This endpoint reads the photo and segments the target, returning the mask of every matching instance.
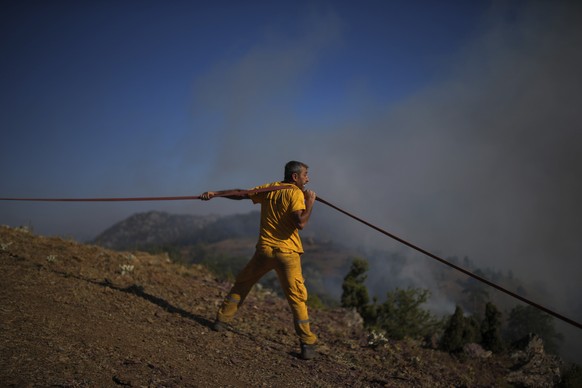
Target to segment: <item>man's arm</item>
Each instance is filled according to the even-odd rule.
[[[299,210],[294,212],[295,219],[296,223],[296,227],[301,230],[306,226],[311,214],[314,203],[316,198],[316,194],[310,190],[304,191],[305,201],[305,205],[307,207],[303,210]]]
[[[207,191],[200,195],[200,200],[209,200],[217,196],[235,200],[249,199],[249,195],[246,190],[236,189],[231,190],[215,191]]]

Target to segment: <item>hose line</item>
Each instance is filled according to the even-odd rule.
[[[473,278],[494,288],[543,311],[555,317],[580,329],[582,329],[582,324],[545,307],[513,292],[488,280],[448,261],[395,235],[384,230],[348,212],[334,205],[318,196],[316,200],[346,215],[383,234],[438,261],[455,269]]]
[[[578,328],[582,330],[582,324],[539,304],[513,292],[461,267],[454,264],[430,252],[372,224],[342,209],[326,200],[321,197],[317,196],[316,200],[365,225],[423,254],[471,277],[500,291],[510,296],[545,312],[550,315]],[[10,198],[0,198],[0,201],[28,201],[61,202],[103,202],[126,201],[159,201],[182,200],[197,200],[202,198],[199,196],[170,196],[168,197],[136,197],[114,198]],[[289,188],[288,184],[287,186],[273,186],[259,189],[247,190],[236,190],[224,191],[214,196],[221,197],[226,197],[234,195],[253,194]]]

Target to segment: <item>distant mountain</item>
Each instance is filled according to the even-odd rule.
[[[146,213],[138,213],[110,227],[95,238],[92,242],[103,247],[120,250],[129,249],[142,249],[146,250],[157,247],[173,245],[181,246],[202,243],[212,243],[231,238],[240,238],[255,237],[258,229],[259,212],[252,212],[247,214],[223,216],[211,215],[207,216],[170,214],[165,212],[151,211]]]

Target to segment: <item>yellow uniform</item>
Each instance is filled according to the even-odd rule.
[[[304,210],[305,206],[303,192],[295,185],[278,182],[257,187],[253,189],[260,189],[270,187],[288,187],[289,189],[278,190],[267,192],[263,192],[249,196],[254,203],[261,203],[261,219],[259,239],[257,246],[265,245],[278,248],[283,251],[288,252],[303,253],[303,249],[302,245],[292,212]]]
[[[296,224],[296,219],[292,212],[305,210],[305,201],[303,192],[295,185],[282,182],[276,182],[254,188],[256,189],[274,186],[287,186],[289,187],[267,192],[262,192],[249,195],[254,204],[261,203],[261,220],[259,237],[254,255],[237,277],[233,287],[223,302],[217,314],[218,322],[230,322],[255,283],[270,270],[275,270],[285,295],[293,313],[295,330],[302,344],[312,345],[316,342],[317,338],[310,330],[306,301],[308,296],[302,273],[300,255],[304,252]]]

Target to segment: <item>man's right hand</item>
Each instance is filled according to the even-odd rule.
[[[200,195],[200,199],[205,201],[209,200],[215,196],[215,193],[210,191],[206,192],[205,192]]]

